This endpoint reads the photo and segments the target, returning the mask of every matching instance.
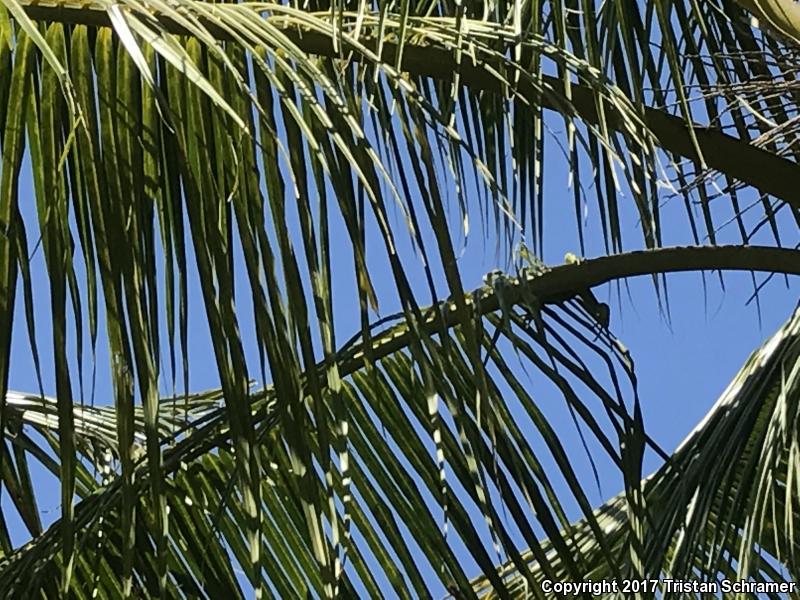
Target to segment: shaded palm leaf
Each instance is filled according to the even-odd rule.
[[[686,438],[662,468],[642,481],[650,518],[644,553],[648,567],[645,579],[717,582],[721,579],[782,583],[797,571],[797,455],[800,337],[800,309],[772,336],[752,354],[700,424]],[[594,516],[606,534],[606,542],[621,552],[630,526],[624,496],[617,496],[598,509]],[[585,578],[599,581],[614,576],[605,566],[604,555],[585,521],[573,525],[581,556],[587,560]],[[527,597],[531,592],[527,581],[509,564],[500,570],[514,596]],[[546,568],[555,570],[557,580],[568,579],[566,567],[558,567],[558,552],[548,546]],[[485,577],[473,582],[476,594],[493,598],[492,585]],[[546,578],[545,568],[528,555],[528,568],[539,578]],[[664,597],[685,597],[682,593],[674,592]],[[777,591],[762,597],[782,597]]]

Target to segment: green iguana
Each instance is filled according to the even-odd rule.
[[[596,321],[602,329],[608,329],[610,322],[610,309],[608,304],[598,301],[592,290],[588,288],[578,293],[578,295],[583,303],[584,307],[587,311]],[[581,263],[583,260],[571,252],[566,252],[564,259],[565,263],[569,265],[576,265]]]
[[[538,276],[549,270],[545,263],[528,248],[524,242],[520,241],[515,252],[515,262],[520,278],[528,279],[532,276]]]

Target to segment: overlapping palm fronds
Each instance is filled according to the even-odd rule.
[[[607,251],[664,246],[658,190],[673,176],[682,182],[708,167],[770,195],[753,223],[734,196],[729,207],[744,243],[766,221],[779,247],[778,207],[798,216],[798,167],[791,157],[751,144],[745,117],[721,95],[694,107],[691,87],[739,83],[774,72],[770,57],[792,42],[781,22],[782,39],[760,36],[735,5],[685,2],[456,2],[210,3],[193,0],[132,0],[89,3],[0,0],[0,425],[12,450],[2,454],[3,479],[34,539],[19,549],[1,535],[0,587],[5,595],[287,596],[425,595],[449,588],[472,596],[467,556],[502,596],[507,582],[497,567],[507,557],[532,586],[540,572],[580,577],[598,559],[612,574],[640,576],[651,571],[660,552],[648,546],[649,519],[663,509],[641,480],[641,456],[648,441],[638,408],[630,358],[586,300],[586,287],[614,277],[698,268],[744,268],[796,274],[796,251],[776,248],[698,248],[682,254],[619,255],[618,271],[604,262],[550,271],[490,277],[488,289],[469,294],[457,259],[472,218],[506,246],[523,233],[544,254],[545,158],[563,152],[571,174],[581,251],[590,189]],[[583,482],[531,393],[521,363],[539,374],[539,385],[553,385],[589,436],[620,471],[625,489],[624,543],[640,549],[631,562],[594,513]],[[37,306],[30,256],[39,246],[45,260],[53,334],[55,400],[7,395],[11,338],[27,324],[38,369]],[[202,306],[222,389],[211,394],[159,399],[160,380],[187,378],[190,302]],[[70,352],[82,352],[85,332],[94,350],[103,329],[110,353],[111,406],[79,409]],[[30,452],[60,478],[61,518],[42,533],[25,455]],[[698,188],[703,225],[699,228],[686,185],[688,238],[714,240],[722,219],[711,206],[705,184]],[[784,122],[789,98],[773,101],[766,90],[748,100],[766,118]],[[362,325],[354,345],[341,345],[340,309],[345,306]],[[622,239],[622,203],[631,200],[642,243]],[[376,310],[387,303],[400,309],[398,325],[383,329]],[[110,453],[119,470],[99,482],[90,469]],[[570,529],[562,495],[578,504],[586,525]],[[569,494],[559,494],[541,460],[553,460]],[[248,356],[240,331],[253,327],[258,357]],[[19,188],[29,164],[35,209]],[[595,543],[602,557],[575,555],[576,543]],[[271,385],[253,394],[250,379],[256,371]],[[332,296],[337,279],[354,281],[353,290]],[[737,134],[716,127],[723,112]],[[538,563],[532,568],[521,547],[528,547]],[[388,295],[376,281],[389,272]]]
[[[339,392],[349,414],[347,467],[333,476],[348,565],[338,584],[349,596],[361,589],[378,596],[387,581],[397,595],[426,594],[435,579],[467,590],[469,578],[451,545],[457,538],[487,572],[499,556],[518,556],[516,535],[535,546],[541,530],[568,556],[571,539],[558,533],[566,524],[562,494],[555,491],[553,480],[566,478],[570,495],[591,521],[593,512],[567,452],[528,391],[529,383],[515,375],[510,363],[519,361],[555,380],[556,388],[614,462],[620,461],[618,437],[636,427],[625,407],[630,394],[620,380],[617,396],[604,392],[604,379],[615,381],[630,369],[629,359],[610,343],[603,359],[609,374],[598,379],[574,353],[578,345],[592,347],[590,319],[580,316],[581,304],[567,305],[563,314],[544,307],[540,316],[524,303],[519,308],[489,314],[481,342],[494,375],[482,397],[468,361],[462,326],[426,338],[420,350],[394,350],[343,379]],[[162,469],[170,518],[167,595],[242,595],[233,565],[247,565],[245,506],[229,476],[236,464],[226,422],[205,431],[201,415],[173,448],[166,448]],[[306,587],[323,596],[328,583],[314,560],[312,540],[305,535],[302,502],[280,417],[286,402],[272,387],[257,395],[254,406],[260,464],[262,576],[280,596],[289,596]],[[75,506],[77,530],[82,531],[74,582],[77,589],[97,588],[111,595],[104,573],[114,572],[125,553],[124,540],[118,534],[125,504],[122,482],[118,480]],[[5,562],[0,586],[5,595],[58,589],[62,521]],[[157,540],[147,525],[154,519],[148,478],[133,477],[140,520],[132,571],[137,589],[154,593],[159,585],[153,550]],[[323,471],[313,474],[313,491],[323,505],[326,486]],[[511,342],[519,354],[512,362],[498,351]],[[546,473],[541,465],[551,459],[563,470],[560,475]],[[327,428],[336,426],[335,404],[328,404]],[[102,544],[94,545],[97,522],[106,530]],[[321,449],[309,435],[316,462],[322,463]],[[427,371],[414,366],[420,359],[431,362]],[[436,440],[441,464],[429,445]],[[576,563],[568,568],[577,576],[582,568]],[[450,545],[441,529],[449,526]],[[498,547],[485,544],[488,535]],[[349,352],[364,352],[364,344]],[[425,382],[426,371],[436,377]],[[430,403],[442,405],[435,413]],[[572,388],[588,390],[579,395]]]
[[[798,571],[798,485],[798,401],[800,397],[800,309],[772,336],[754,352],[700,424],[689,435],[665,465],[642,482],[650,516],[648,544],[642,549],[648,568],[643,579],[707,582],[746,581],[769,583],[790,581]],[[598,509],[594,516],[606,534],[606,541],[621,554],[629,524],[624,496],[617,496]],[[584,520],[572,526],[582,558],[586,559],[585,579],[599,581],[614,576],[605,566],[603,554]],[[527,597],[529,582],[511,564],[501,570],[514,597]],[[554,569],[558,579],[569,579],[566,570],[558,567],[558,552],[548,548],[547,568]],[[496,598],[492,584],[485,577],[473,582],[477,595]],[[546,576],[542,567],[528,554],[529,567],[539,579]],[[763,593],[759,597],[786,597],[779,593]]]
[[[484,539],[495,534],[503,555],[515,557],[515,566],[529,577],[528,586],[538,586],[543,573],[550,578],[581,576],[598,561],[613,572],[623,573],[626,552],[616,547],[619,533],[609,531],[603,511],[596,517],[573,470],[572,459],[527,389],[533,379],[516,375],[512,363],[520,360],[553,378],[563,397],[614,462],[624,463],[616,448],[637,427],[625,407],[627,394],[613,397],[576,354],[579,345],[591,346],[591,320],[578,299],[559,315],[544,304],[570,295],[571,286],[560,276],[577,268],[566,266],[533,278],[527,286],[509,279],[508,288],[480,289],[470,298],[487,317],[483,346],[499,377],[492,387],[482,418],[478,405],[459,401],[476,397],[458,325],[450,316],[453,303],[426,312],[425,329],[438,338],[426,338],[425,351],[435,369],[434,393],[442,400],[441,416],[428,412],[423,399],[429,395],[413,366],[406,323],[372,333],[375,367],[365,372],[359,366],[365,344],[346,345],[336,358],[344,377],[342,391],[351,419],[349,468],[337,476],[336,491],[346,502],[339,515],[353,530],[345,546],[353,570],[344,575],[341,592],[352,596],[359,589],[379,594],[382,578],[390,581],[396,594],[425,593],[433,573],[446,585],[465,589],[467,575],[451,549],[439,555],[456,537],[492,571],[495,557]],[[243,595],[234,565],[246,563],[241,502],[229,477],[234,463],[221,391],[190,398],[164,399],[161,411],[166,443],[163,467],[170,518],[167,595]],[[299,505],[280,429],[280,399],[273,388],[254,393],[252,410],[258,432],[264,514],[271,517],[263,526],[264,578],[283,596],[308,585],[321,595],[325,589],[307,540],[302,539],[302,515],[288,509]],[[101,594],[118,594],[114,578],[125,544],[118,535],[123,497],[121,481],[108,482],[76,506],[80,561],[73,584],[79,589],[97,588]],[[56,525],[4,562],[3,594],[57,593],[63,523]],[[153,516],[145,464],[139,464],[134,480],[140,518],[133,569],[138,590],[157,591],[158,572],[153,560],[154,536],[148,526]],[[52,402],[12,394],[11,405],[22,414],[23,422],[56,434]],[[77,431],[90,441],[101,437],[115,422],[112,408],[76,410]],[[553,481],[565,477],[589,523],[570,528]],[[614,338],[608,338],[608,373],[630,374],[630,357]],[[608,543],[610,551],[566,566],[560,563],[592,539],[597,549]],[[428,445],[438,430],[450,479],[445,479]],[[529,572],[512,531],[533,547],[540,565]],[[669,251],[675,269],[692,267],[691,248],[685,252]],[[511,362],[498,351],[511,341],[518,357]],[[561,467],[561,475],[544,471],[547,454]],[[488,580],[496,590],[504,587],[502,575]],[[440,530],[447,522],[451,530],[449,543]],[[540,547],[537,531],[546,532],[548,541]],[[112,432],[103,451],[115,450]],[[431,509],[437,505],[445,510],[440,520]],[[438,336],[456,323],[455,335]],[[494,501],[482,507],[481,492]],[[602,268],[600,277],[608,277],[615,269]],[[490,524],[479,519],[484,510],[490,515]],[[194,406],[194,415],[175,410]],[[325,481],[318,480],[318,494],[324,493]],[[598,399],[587,403],[585,389]],[[594,416],[605,412],[611,421]],[[288,540],[285,527],[295,532]],[[428,564],[419,561],[421,551]]]
[[[35,536],[43,533],[36,490],[31,473],[29,457],[49,470],[51,476],[59,477],[58,450],[58,402],[52,398],[9,391],[6,395],[7,437],[3,482],[30,535]],[[100,485],[109,482],[115,475],[118,457],[116,412],[112,406],[76,406],[73,411],[75,447],[80,459],[76,493],[81,499],[97,490]],[[211,412],[220,403],[219,392],[193,394],[191,403],[165,398],[159,411],[159,435],[164,439],[178,439],[195,420]],[[144,452],[145,437],[144,414],[139,406],[134,411],[135,432],[133,437],[140,457]],[[10,547],[10,531],[4,526],[1,536]]]

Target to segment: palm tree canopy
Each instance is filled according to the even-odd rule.
[[[651,275],[659,300],[667,298],[666,274],[686,270],[733,270],[800,275],[796,72],[800,9],[792,0],[504,1],[214,3],[197,0],[0,0],[0,410],[2,486],[32,539],[15,548],[5,516],[0,521],[0,590],[4,596],[293,597],[376,596],[427,597],[447,588],[454,597],[547,595],[543,580],[737,578],[767,584],[795,572],[799,468],[800,312],[755,352],[706,418],[672,456],[659,447],[644,427],[632,355],[609,329],[608,309],[589,288],[635,275]],[[600,507],[593,506],[572,457],[530,388],[529,373],[562,396],[580,430],[619,471],[624,491]],[[548,268],[545,229],[555,201],[544,187],[557,160],[567,166],[578,253],[604,256]],[[200,393],[188,390],[190,304],[201,308],[221,387]],[[55,396],[8,391],[12,336],[28,335],[36,370],[54,372]],[[459,259],[476,228],[510,260],[472,290]],[[98,344],[107,345],[112,397],[96,405],[84,401],[83,363],[96,360]],[[31,458],[60,479],[60,517],[50,525],[40,519]],[[43,302],[52,326],[52,364],[42,365],[35,330]],[[36,250],[43,253],[49,298],[37,297],[31,261]],[[679,234],[664,229],[666,196],[683,207]],[[665,462],[654,474],[643,473],[643,456],[654,450]],[[19,188],[25,176],[32,182],[34,207]],[[385,273],[391,282],[391,296],[375,282]],[[184,391],[163,397],[165,379]],[[347,310],[359,332],[342,329]],[[633,215],[637,240],[622,224]],[[257,357],[246,349],[251,330]]]

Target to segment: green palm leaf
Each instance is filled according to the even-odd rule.
[[[793,537],[765,539],[792,507],[791,392],[775,391],[774,372],[762,407],[736,400],[742,419],[715,418],[703,428],[741,460],[703,480],[699,468],[717,464],[707,445],[678,450],[661,475],[642,480],[642,453],[654,445],[642,422],[632,358],[612,333],[589,288],[614,278],[701,269],[743,269],[797,275],[796,225],[799,220],[797,152],[788,138],[797,104],[792,86],[752,87],[753,77],[773,77],[798,35],[781,1],[744,7],[779,33],[762,35],[734,4],[681,2],[448,2],[210,3],[193,0],[78,3],[2,0],[0,7],[0,425],[6,439],[0,467],[5,488],[33,539],[15,549],[5,519],[0,519],[0,587],[5,595],[148,596],[426,596],[446,588],[470,597],[489,588],[504,598],[525,588],[539,596],[541,577],[645,577],[664,572],[772,576],[773,563],[755,560],[756,545],[786,567],[794,568]],[[562,152],[573,182],[577,234],[584,254],[585,208],[592,201],[608,257],[555,268],[488,276],[486,287],[470,292],[458,251],[474,220],[504,250],[526,235],[537,255],[545,255],[545,165]],[[624,495],[595,512],[585,482],[531,390],[528,372],[564,400],[586,447],[597,447],[622,476]],[[35,327],[42,301],[50,308],[55,396],[8,393],[11,339],[24,312],[39,382],[42,368]],[[160,399],[162,381],[189,380],[191,309],[198,305],[221,389]],[[95,359],[103,324],[112,386],[102,406],[84,404],[84,333]],[[28,462],[32,457],[60,479],[60,518],[44,527]],[[688,248],[666,248],[661,189],[685,198]],[[740,247],[700,247],[730,221],[737,223]],[[32,261],[41,247],[50,297],[36,295]],[[18,180],[29,164],[36,212],[28,210]],[[361,322],[358,336],[341,344],[344,313]],[[755,211],[738,204],[742,185],[758,191]],[[640,243],[623,236],[625,216],[635,216]],[[747,245],[767,225],[772,248]],[[584,520],[571,526],[564,503],[576,504]],[[682,526],[678,518],[692,500],[698,506]],[[254,392],[253,372],[269,383]],[[556,115],[564,133],[551,135]],[[336,281],[356,283],[342,294]],[[472,587],[475,568],[486,578]],[[391,294],[378,284],[386,272]]]
[[[717,582],[719,578],[783,583],[785,575],[775,568],[782,564],[789,573],[797,573],[797,512],[796,461],[798,377],[798,352],[800,348],[800,310],[795,314],[749,358],[703,420],[680,445],[667,463],[642,482],[651,521],[648,525],[646,579]],[[581,520],[570,528],[576,536],[581,557],[588,561],[584,579],[600,580],[614,577],[605,564],[603,552],[594,539],[587,522]],[[621,494],[598,508],[594,515],[614,547],[624,547],[626,529],[631,526]],[[500,569],[514,595],[525,598],[529,585],[510,563]],[[559,552],[548,546],[546,568],[555,570],[556,580],[569,578],[566,566],[559,567]],[[494,596],[491,583],[485,577],[472,582],[477,595]],[[546,575],[545,567],[528,555],[529,568],[539,579]]]

